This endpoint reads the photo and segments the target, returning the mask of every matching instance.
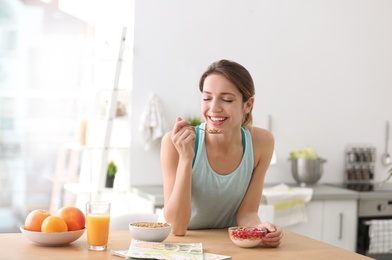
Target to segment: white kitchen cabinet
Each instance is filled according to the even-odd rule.
[[[308,222],[284,228],[303,235],[355,252],[357,216],[356,218],[357,210],[357,200],[318,200],[309,202],[307,205]]]
[[[321,228],[323,224],[323,221],[321,217],[321,213],[323,210],[323,201],[310,201],[310,202],[306,204],[306,208],[307,212],[308,220],[306,223],[296,224],[298,225],[291,226],[284,228],[303,235],[309,237],[322,241],[322,235]]]
[[[335,200],[333,201],[324,201],[323,214],[323,222],[322,241],[331,244],[351,251],[355,251],[356,238],[357,216],[357,200],[343,200],[339,201]]]

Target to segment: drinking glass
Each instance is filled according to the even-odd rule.
[[[86,202],[86,216],[87,236],[88,246],[89,250],[102,251],[107,249],[108,237],[109,233],[110,215],[110,202],[103,202],[97,201],[95,202]]]

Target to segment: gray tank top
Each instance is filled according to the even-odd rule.
[[[195,156],[192,168],[192,207],[191,218],[187,229],[225,228],[231,226],[236,226],[236,213],[244,197],[250,183],[254,166],[254,158],[251,134],[247,128],[241,128],[244,151],[242,159],[239,166],[232,173],[225,175],[221,175],[215,172],[209,164],[206,152],[204,138],[206,134],[202,131],[197,131],[195,151]],[[199,127],[205,129],[205,123],[202,123]]]

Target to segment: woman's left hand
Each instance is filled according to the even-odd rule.
[[[262,245],[269,247],[278,247],[281,243],[281,242],[283,235],[282,229],[280,226],[274,225],[268,222],[265,222],[263,223],[259,226],[268,230],[268,232],[262,239]]]

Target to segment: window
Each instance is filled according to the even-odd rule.
[[[25,217],[30,210],[38,208],[48,209],[52,200],[61,201],[61,197],[55,198],[51,197],[53,176],[59,164],[58,160],[59,150],[68,142],[79,141],[80,121],[86,115],[100,117],[105,109],[108,93],[113,84],[118,47],[123,25],[117,24],[102,24],[98,18],[103,17],[114,20],[97,12],[93,18],[85,16],[85,10],[90,10],[95,1],[43,1],[39,4],[35,1],[0,0],[0,219],[0,232],[17,232]],[[130,62],[123,65],[123,72],[119,86],[126,94],[121,95],[120,101],[126,104],[131,86]],[[106,9],[129,11],[127,19],[133,16],[133,9],[127,1],[109,1],[98,1],[114,7]],[[131,55],[129,44],[126,48],[126,55]],[[128,29],[128,34],[132,36],[132,31]]]

